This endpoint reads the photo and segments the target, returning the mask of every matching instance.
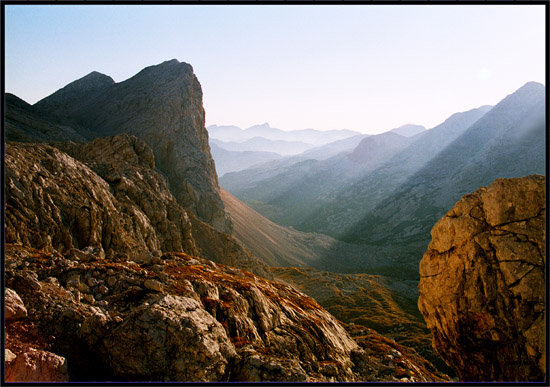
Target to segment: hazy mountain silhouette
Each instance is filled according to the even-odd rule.
[[[223,176],[226,173],[240,171],[248,168],[254,165],[268,161],[283,158],[280,154],[272,152],[248,151],[232,151],[224,149],[218,145],[216,140],[210,140],[211,153],[215,163],[217,173],[219,177]]]
[[[531,81],[493,107],[486,106],[453,115],[441,124],[429,130],[421,132],[407,139],[392,133],[364,138],[352,154],[336,156],[323,161],[309,160],[269,169],[267,162],[260,167],[226,175],[220,181],[221,185],[271,220],[304,231],[323,233],[345,241],[383,248],[400,245],[409,247],[401,258],[411,263],[411,268],[417,264],[430,238],[429,232],[434,223],[463,195],[491,182],[498,177],[517,177],[535,173],[545,174],[545,87]],[[391,136],[409,143],[379,164],[361,170],[358,160],[377,161],[376,152],[383,156],[383,149],[376,147],[376,140]],[[399,148],[397,141],[389,141],[385,144],[390,154],[393,146]],[[366,147],[370,140],[372,147]]]
[[[339,130],[333,130],[323,131],[312,129],[305,129],[301,130],[287,131],[271,127],[268,123],[259,125],[255,125],[246,129],[242,129],[235,126],[222,126],[212,125],[207,128],[211,138],[227,142],[231,141],[240,142],[257,137],[262,137],[269,140],[275,140],[303,142],[315,146],[319,146],[350,137],[362,134],[358,132],[345,129]]]
[[[423,132],[427,130],[424,126],[411,124],[407,124],[400,127],[391,130],[390,132],[406,137],[411,137],[418,134]]]
[[[246,151],[265,152],[273,152],[282,155],[296,155],[313,148],[314,145],[299,141],[275,140],[267,139],[263,137],[257,136],[238,143],[234,141],[226,142],[215,139],[210,139],[210,142],[215,144],[221,148],[231,151],[237,151],[242,152]]]

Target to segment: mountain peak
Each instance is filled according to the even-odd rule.
[[[92,72],[81,78],[69,84],[60,90],[70,90],[87,91],[100,88],[114,84],[115,82],[112,78],[108,76],[97,71],[92,71]]]
[[[111,77],[96,71],[92,71],[92,72],[81,78],[68,84],[51,95],[37,102],[34,106],[35,106],[41,109],[48,108],[62,104],[66,101],[69,100],[81,98],[83,94],[97,91],[115,84],[115,82]]]
[[[167,80],[178,78],[182,76],[195,74],[194,73],[193,67],[187,63],[178,61],[177,59],[165,61],[159,64],[146,67],[130,79],[144,79],[148,82],[151,81],[155,83],[162,79]]]
[[[255,129],[271,129],[270,124],[268,122],[264,122],[266,123],[254,125],[246,129],[246,130]]]
[[[410,124],[406,124],[394,129],[388,131],[405,137],[410,137],[426,130],[425,126],[420,125]]]

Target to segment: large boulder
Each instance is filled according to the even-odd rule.
[[[545,370],[545,176],[533,175],[521,178],[498,179],[491,184],[463,197],[432,229],[432,240],[420,264],[419,307],[433,335],[433,346],[449,365],[453,366],[462,381],[544,381]]]

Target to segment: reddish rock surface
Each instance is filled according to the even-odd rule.
[[[536,175],[521,178],[498,179],[491,184],[463,197],[432,229],[432,240],[420,264],[419,307],[432,331],[434,348],[458,373],[461,381],[541,381],[545,377],[545,177]]]

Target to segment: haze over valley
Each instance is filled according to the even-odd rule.
[[[546,4],[422,5],[249,5],[151,4],[128,6],[4,4],[6,53],[4,105],[4,382],[134,383],[191,382],[546,382],[546,232],[547,102],[545,49]]]

